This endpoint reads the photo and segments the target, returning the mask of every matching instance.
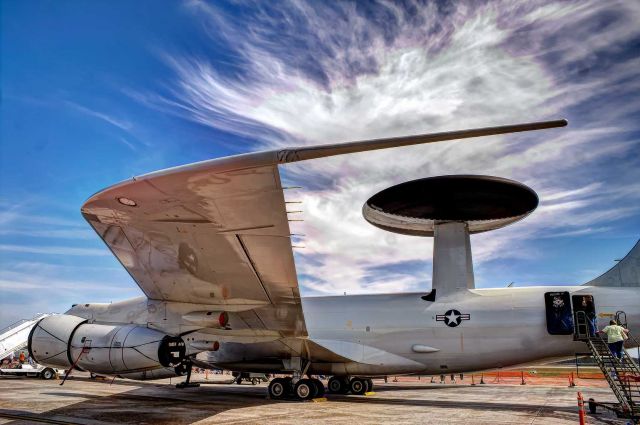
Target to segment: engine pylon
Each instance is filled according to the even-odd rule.
[[[538,206],[538,197],[532,189],[515,181],[497,177],[469,175],[453,175],[419,179],[392,186],[372,196],[363,206],[363,216],[370,223],[384,230],[407,235],[434,237],[432,289],[442,296],[457,290],[475,288],[470,235],[500,228],[520,220],[530,214]]]

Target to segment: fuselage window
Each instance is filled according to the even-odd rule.
[[[571,306],[571,301],[569,292],[549,292],[545,294],[546,321],[549,334],[556,335],[570,335],[574,333],[573,324],[573,320]]]

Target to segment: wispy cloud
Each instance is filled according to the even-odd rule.
[[[21,204],[16,204],[6,207],[0,198],[0,225],[9,226],[19,224],[26,224],[35,226],[44,225],[48,225],[70,227],[77,227],[84,226],[82,219],[78,216],[78,220],[74,220],[51,215],[41,215],[33,214],[32,210],[43,204],[37,205],[33,202],[29,205]]]
[[[315,292],[368,292],[390,289],[386,284],[372,284],[369,269],[383,263],[409,264],[430,259],[433,240],[390,234],[369,225],[359,216],[362,203],[379,190],[406,180],[433,175],[460,173],[492,174],[523,181],[541,194],[539,211],[515,226],[473,238],[475,260],[480,261],[536,255],[526,246],[540,236],[585,234],[592,229],[615,228],[617,221],[637,214],[640,174],[637,114],[640,110],[640,59],[627,46],[640,35],[640,5],[636,2],[505,2],[474,6],[461,3],[445,7],[415,3],[404,8],[392,3],[370,7],[348,2],[330,4],[293,2],[273,8],[264,3],[245,7],[232,16],[213,4],[193,0],[187,4],[215,40],[228,47],[238,62],[229,67],[201,56],[162,54],[178,76],[170,96],[138,94],[147,104],[172,111],[198,123],[259,139],[262,147],[334,142],[567,117],[572,122],[568,129],[423,146],[333,158],[285,167],[283,177],[306,188],[302,191],[287,193],[288,199],[304,201],[304,223],[292,225],[294,233],[304,233],[305,250],[295,252],[302,283]],[[395,289],[423,288],[428,276],[394,277]]]
[[[124,137],[120,137],[122,138],[119,138],[120,142],[126,146],[133,151],[137,151],[137,150],[136,146],[125,138]]]
[[[28,200],[21,204],[8,205],[0,200],[0,236],[20,236],[32,238],[61,239],[94,239],[96,235],[78,213],[76,220],[64,217],[59,211],[53,212],[51,203],[45,201],[41,200]],[[36,211],[42,212],[47,211],[50,215],[33,213]]]
[[[15,235],[32,237],[37,238],[50,238],[73,239],[94,239],[98,236],[92,230],[86,229],[60,229],[38,230],[3,229],[0,229],[0,235]]]
[[[129,130],[134,126],[128,121],[100,111],[95,110],[71,101],[65,101],[65,104],[71,108],[77,111],[101,120],[110,124],[122,130]]]
[[[0,302],[3,306],[0,310],[0,327],[21,319],[26,318],[36,312],[53,313],[51,312],[63,313],[69,308],[73,302],[106,302],[115,301],[125,297],[132,297],[141,295],[139,289],[124,279],[120,284],[112,279],[112,275],[105,275],[105,269],[100,267],[72,267],[80,270],[88,276],[99,276],[105,278],[65,278],[60,275],[62,269],[54,265],[43,263],[15,263],[0,270]]]
[[[57,255],[82,256],[99,256],[112,255],[107,249],[70,247],[64,246],[34,246],[22,245],[0,244],[0,251],[11,253],[30,253],[34,254]]]

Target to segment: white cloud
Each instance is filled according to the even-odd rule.
[[[50,238],[73,239],[89,239],[93,240],[97,237],[95,233],[88,229],[77,229],[49,229],[43,230],[11,229],[0,229],[0,235],[12,235],[25,236],[39,238]]]
[[[20,319],[24,319],[36,312],[50,313],[54,312],[62,313],[71,307],[72,303],[85,302],[89,299],[93,302],[108,302],[118,300],[124,297],[140,296],[139,288],[128,284],[118,285],[108,279],[103,281],[90,279],[67,279],[59,277],[61,270],[66,268],[44,263],[17,263],[10,266],[15,270],[4,269],[0,271],[0,302],[3,306],[0,310],[0,328]],[[105,268],[97,267],[80,267],[84,273],[90,276],[95,276],[105,272]],[[76,266],[68,268],[78,270]]]
[[[638,212],[630,199],[639,200],[628,182],[640,177],[637,168],[624,169],[629,181],[606,193],[601,189],[610,183],[611,176],[585,175],[584,170],[600,161],[618,161],[637,153],[638,143],[628,135],[638,126],[628,115],[640,111],[640,100],[635,97],[614,105],[608,97],[612,92],[639,87],[637,57],[611,64],[609,73],[572,79],[574,68],[591,69],[601,50],[611,51],[640,34],[640,8],[636,2],[556,2],[538,7],[502,2],[473,9],[462,5],[446,16],[436,14],[435,6],[417,8],[419,16],[411,18],[393,5],[386,5],[389,28],[369,22],[349,3],[334,4],[333,9],[296,2],[284,7],[277,24],[265,10],[255,14],[250,26],[241,28],[233,18],[205,3],[193,1],[188,6],[207,16],[205,23],[213,35],[234,47],[243,64],[240,76],[222,72],[213,61],[197,57],[164,55],[179,77],[172,98],[145,97],[145,101],[173,109],[198,123],[260,139],[264,147],[325,143],[523,122],[572,115],[569,129],[429,145],[325,159],[286,166],[283,175],[289,182],[308,187],[300,192],[286,192],[288,200],[303,200],[304,223],[292,224],[293,233],[303,233],[305,249],[296,251],[298,269],[304,285],[315,292],[342,293],[413,289],[423,287],[430,276],[395,277],[392,283],[371,283],[369,269],[380,264],[430,260],[433,240],[390,234],[369,225],[360,215],[362,203],[375,192],[402,181],[433,175],[461,173],[491,174],[520,180],[540,192],[541,204],[537,212],[516,226],[473,237],[475,261],[533,255],[526,243],[540,236],[582,234]],[[301,62],[311,45],[318,54],[310,63]],[[588,103],[598,105],[596,112],[578,113]],[[616,14],[615,25],[600,22]],[[386,38],[385,31],[396,34]]]
[[[75,110],[90,116],[97,118],[114,126],[122,130],[130,130],[133,126],[129,121],[115,117],[115,116],[89,108],[71,101],[65,101],[65,104]]]
[[[22,245],[0,244],[0,251],[15,253],[30,253],[34,254],[57,255],[82,256],[100,256],[113,255],[106,249],[73,247],[61,246],[36,246]]]

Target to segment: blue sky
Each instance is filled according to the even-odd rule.
[[[285,145],[306,145],[567,117],[569,129],[416,147],[321,160],[287,167],[282,173],[286,181],[305,187],[291,196],[303,201],[304,221],[293,231],[306,234],[296,258],[301,288],[305,295],[425,290],[430,286],[432,240],[388,234],[371,226],[361,217],[361,205],[369,196],[392,184],[425,176],[460,173],[491,174],[523,181],[540,194],[539,209],[518,225],[472,237],[477,286],[581,283],[604,271],[633,246],[640,234],[640,26],[639,2],[394,2],[283,2],[271,7],[268,2],[158,2],[1,1],[0,298],[0,325],[43,311],[64,311],[71,303],[116,301],[142,293],[80,216],[79,207],[91,194],[122,179],[167,167],[236,153]]]

